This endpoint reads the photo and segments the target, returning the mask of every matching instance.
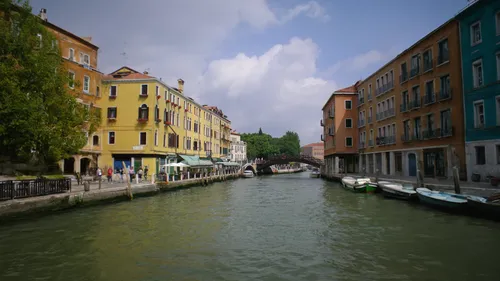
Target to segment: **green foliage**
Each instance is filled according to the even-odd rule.
[[[78,103],[68,88],[69,78],[53,36],[43,25],[38,17],[31,14],[31,8],[27,1],[16,1],[18,5],[12,5],[13,0],[0,0],[0,48],[0,155],[6,156],[15,161],[24,161],[36,159],[41,163],[50,163],[66,157],[79,151],[87,142],[83,128],[93,131],[98,125],[98,121],[93,110],[86,109]]]
[[[258,133],[247,133],[241,134],[241,139],[247,143],[247,156],[249,159],[260,158],[266,158],[273,155],[283,154],[296,156],[300,154],[300,140],[298,134],[294,132],[289,131],[285,133],[286,134],[279,138],[273,138],[271,135],[263,133],[261,128]]]

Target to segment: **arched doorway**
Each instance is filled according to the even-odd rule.
[[[417,174],[417,166],[416,157],[415,153],[409,153],[408,156],[408,162],[409,176],[416,176]]]
[[[64,159],[63,173],[66,174],[73,174],[75,171],[75,160],[72,156],[71,158],[68,158]]]
[[[90,166],[91,160],[88,158],[81,158],[80,163],[80,173],[81,175],[85,175],[88,174]]]

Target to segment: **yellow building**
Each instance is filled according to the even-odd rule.
[[[102,82],[103,97],[99,104],[103,111],[102,130],[104,137],[102,153],[99,163],[101,167],[110,166],[116,169],[122,168],[122,160],[128,166],[132,166],[136,171],[140,167],[148,167],[150,174],[157,173],[164,164],[184,160],[189,163],[191,159],[207,160],[211,159],[218,160],[222,152],[227,152],[229,146],[220,137],[227,137],[226,133],[230,128],[230,123],[225,116],[195,102],[192,98],[185,96],[183,91],[184,81],[179,79],[177,88],[166,85],[163,81],[151,76],[147,72],[141,73],[128,67],[123,67],[103,77]],[[205,166],[212,166],[210,161],[197,161]]]

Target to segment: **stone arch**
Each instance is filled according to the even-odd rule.
[[[251,164],[247,164],[242,167],[243,171],[251,171],[255,174],[257,174],[255,169]]]
[[[71,174],[75,173],[75,159],[74,157],[70,157],[63,160],[63,169],[62,169],[64,174]]]
[[[80,173],[81,175],[85,175],[89,173],[90,172],[90,168],[92,161],[91,157],[87,156],[82,156],[80,159]]]

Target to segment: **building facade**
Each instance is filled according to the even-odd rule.
[[[42,20],[42,23],[55,38],[53,42],[53,46],[58,48],[65,67],[71,80],[68,85],[69,92],[75,96],[78,102],[84,105],[88,110],[97,111],[96,114],[100,114],[101,110],[99,106],[101,98],[101,82],[102,74],[98,69],[98,47],[92,43],[92,37],[80,37],[68,31],[49,22],[46,9],[41,9],[39,16]],[[64,173],[72,174],[76,172],[83,174],[91,173],[99,166],[99,158],[102,152],[102,129],[98,129],[90,135],[87,132],[87,144],[81,149],[80,153],[59,161],[59,166]]]
[[[357,105],[357,85],[338,90],[332,94],[322,109],[323,113],[323,119],[319,122],[323,128],[323,134],[320,139],[324,142],[324,161],[325,165],[322,168],[322,173],[328,176],[332,176],[343,172],[354,173],[358,172],[358,153],[356,143],[358,138],[355,124],[357,124],[357,113],[356,109]]]
[[[358,84],[358,135],[360,140],[358,144],[360,156],[359,168],[366,173],[380,173],[384,175],[416,176],[419,166],[424,177],[452,177],[452,166],[457,165],[463,178],[466,170],[465,160],[462,100],[460,56],[458,23],[454,20],[450,20],[427,35],[363,81]]]
[[[215,106],[202,105],[204,108],[210,112],[216,117],[211,120],[210,128],[213,132],[213,139],[210,141],[215,143],[216,155],[221,158],[227,158],[230,156],[229,153],[230,147],[231,123],[221,109]]]
[[[324,144],[323,142],[320,142],[316,143],[312,143],[301,147],[301,154],[305,155],[306,156],[313,157],[317,159],[323,160],[324,158]]]
[[[172,87],[145,72],[141,73],[128,67],[122,67],[103,78],[102,92],[106,94],[101,100],[101,106],[105,111],[102,122],[105,139],[103,143],[103,152],[101,164],[118,169],[122,167],[122,162],[136,170],[147,167],[153,173],[158,173],[163,164],[196,158],[204,160],[215,159],[221,156],[221,127],[228,126],[229,121],[198,103],[184,94],[184,81],[179,78],[177,88]]]
[[[465,120],[465,144],[468,180],[478,180],[478,174],[481,180],[486,180],[489,175],[500,177],[500,1],[481,0],[476,2],[460,13],[456,17],[460,24],[464,100]]]
[[[247,155],[246,144],[243,140],[242,142],[239,134],[233,131],[232,133],[231,131],[230,141],[231,145],[230,154],[230,161],[236,162],[242,164],[246,163],[247,161]]]

